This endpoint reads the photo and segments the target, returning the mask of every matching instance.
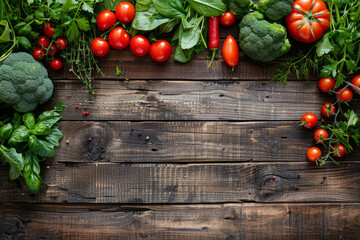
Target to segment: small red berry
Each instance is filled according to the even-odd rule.
[[[77,105],[74,107],[77,109],[80,107]]]
[[[83,115],[86,116],[87,115],[86,112],[83,112]]]
[[[89,113],[90,112],[86,111],[86,115],[89,115]]]
[[[273,176],[274,181],[276,178],[276,176]]]
[[[84,105],[84,109],[87,109],[86,105],[85,107]]]

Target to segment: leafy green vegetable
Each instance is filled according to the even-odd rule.
[[[148,9],[148,10],[141,12],[137,12],[132,22],[132,27],[137,30],[148,31],[149,31],[153,30],[161,25],[170,21],[170,19],[164,17],[159,14],[154,6],[153,6]]]
[[[214,0],[210,1],[204,0],[187,0],[191,7],[200,14],[207,17],[218,16],[225,12],[226,10],[226,5],[220,0]]]
[[[185,10],[182,5],[182,1],[180,0],[153,0],[153,3],[156,9],[161,15],[165,17],[170,18],[176,19],[185,17],[186,13]]]

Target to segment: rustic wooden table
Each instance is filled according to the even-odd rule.
[[[233,72],[225,64],[220,54],[211,68],[207,68],[207,52],[197,56],[188,64],[175,63],[171,60],[163,64],[154,63],[149,57],[139,58],[132,55],[129,50],[111,51],[108,56],[102,59],[100,65],[106,75],[95,80],[96,95],[86,94],[83,84],[66,71],[51,74],[55,87],[53,99],[42,108],[48,109],[58,102],[66,102],[61,128],[65,136],[56,151],[56,157],[42,164],[43,185],[38,196],[31,195],[23,182],[13,182],[8,179],[8,168],[0,168],[0,239],[231,239],[360,239],[360,175],[359,152],[345,158],[339,167],[329,163],[326,167],[320,168],[307,161],[305,155],[308,148],[313,145],[313,132],[298,127],[299,118],[306,112],[313,112],[320,116],[320,106],[332,98],[318,91],[317,82],[290,81],[285,88],[278,82],[268,82],[277,64],[256,64],[241,54],[239,66]],[[83,117],[81,109],[76,110],[74,105],[87,106],[90,116]],[[350,103],[360,114],[359,99]],[[115,76],[115,66],[123,70],[123,75]],[[221,33],[223,38],[229,33],[234,33],[234,28]]]

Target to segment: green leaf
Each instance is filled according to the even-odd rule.
[[[28,144],[30,151],[34,153],[38,153],[39,152],[39,148],[37,140],[38,140],[36,136],[34,135],[30,135],[29,138]]]
[[[35,115],[32,113],[27,113],[23,115],[23,121],[26,127],[29,129],[33,128],[35,125]]]
[[[29,5],[33,4],[34,0],[27,0],[27,2]]]
[[[135,8],[136,12],[140,12],[147,11],[151,6],[151,0],[137,0],[136,3]]]
[[[79,37],[79,30],[77,24],[73,21],[70,26],[66,32],[66,34],[67,38],[70,43],[73,42],[77,42]]]
[[[104,4],[106,9],[111,11],[115,11],[115,10],[117,6],[120,2],[123,2],[123,0],[104,0],[103,2]]]
[[[54,124],[58,122],[62,117],[60,114],[54,111],[44,111],[37,119],[37,123],[42,122],[47,126],[51,128]]]
[[[317,43],[316,48],[316,53],[318,57],[320,57],[333,51],[333,48],[330,41],[329,40],[329,33],[328,33],[324,35],[321,40]]]
[[[23,142],[27,142],[29,137],[29,133],[27,128],[23,125],[20,125],[19,127],[14,130],[8,142],[9,142],[10,145],[14,146],[14,144]]]
[[[192,48],[197,44],[199,40],[201,35],[201,31],[199,26],[202,20],[203,20],[203,16],[198,18],[192,18],[189,23],[184,19],[183,18],[182,25],[180,28],[180,44],[182,49],[188,49]]]
[[[68,12],[72,11],[76,9],[78,5],[78,2],[75,0],[66,0],[66,2],[62,5],[61,10],[63,12]]]
[[[38,148],[38,152],[35,153],[41,157],[47,158],[54,157],[55,153],[54,148],[51,144],[44,140],[40,139],[37,140]]]
[[[11,32],[8,22],[6,20],[2,20],[1,22],[0,20],[0,26],[4,26],[4,29],[1,35],[0,36],[0,43],[5,42],[7,42],[12,41],[10,33]]]
[[[226,7],[224,3],[220,0],[214,0],[210,1],[206,0],[187,0],[187,1],[193,9],[197,11],[200,14],[204,16],[209,17],[218,16],[222,14],[226,11]]]
[[[9,179],[11,180],[15,180],[20,177],[21,171],[18,170],[20,169],[17,169],[14,165],[10,164],[9,175]]]
[[[0,145],[0,155],[4,158],[6,162],[13,166],[18,171],[19,171],[23,170],[24,164],[24,162],[22,154],[17,152],[15,148],[11,148],[9,149],[3,145]]]
[[[159,26],[157,34],[160,35],[164,33],[169,33],[180,23],[181,19],[171,19],[170,21]]]
[[[49,135],[52,131],[50,127],[48,126],[43,122],[40,122],[36,124],[33,128],[29,130],[29,133],[32,134],[39,136],[44,136]]]
[[[85,31],[89,31],[90,29],[90,25],[88,20],[84,18],[78,18],[77,20],[76,18],[77,25],[80,30]]]
[[[185,50],[181,48],[180,44],[178,44],[174,54],[174,60],[180,62],[185,63],[192,59],[193,56],[195,55],[194,48],[188,49]]]
[[[20,113],[16,112],[15,112],[13,116],[13,118],[11,122],[13,126],[13,129],[15,129],[19,127],[22,123],[22,115]]]
[[[64,110],[65,106],[66,105],[62,102],[58,103],[54,106],[54,111],[61,112]]]
[[[59,146],[59,141],[62,139],[63,135],[59,129],[59,125],[57,124],[55,124],[52,129],[52,131],[49,135],[44,137],[44,140],[50,144],[50,145],[54,147],[55,146]]]
[[[170,19],[166,18],[165,18],[158,13],[154,6],[150,7],[147,11],[141,12],[136,12],[135,17],[132,22],[132,27],[135,29],[145,31],[150,31],[156,28],[161,25],[170,21]]]
[[[39,163],[38,159],[36,155],[31,153],[27,153],[24,159],[25,165],[23,172],[24,179],[30,191],[36,194],[39,192],[41,184],[40,170]]]
[[[158,12],[165,17],[170,18],[176,19],[185,17],[186,13],[186,12],[182,5],[183,2],[180,0],[153,0],[153,3]]]
[[[83,2],[82,9],[83,10],[90,13],[94,13],[93,8],[93,7],[89,5],[85,2]]]
[[[12,133],[13,128],[11,124],[12,123],[7,123],[9,124],[3,125],[0,129],[0,142],[7,141],[5,140],[9,139]]]

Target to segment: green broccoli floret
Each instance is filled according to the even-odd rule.
[[[239,26],[240,30],[239,39],[239,45],[246,55],[255,60],[263,62],[268,62],[287,53],[290,49],[291,45],[287,37],[287,33],[285,27],[279,24],[275,23],[271,23],[265,20],[264,19],[264,15],[259,12],[255,11],[246,15],[240,23]]]
[[[258,8],[258,12],[259,11],[267,16],[270,20],[277,21],[290,14],[292,10],[292,4],[294,0],[259,0],[257,4]]]
[[[230,11],[236,15],[236,16],[241,18],[250,12],[251,8],[255,5],[254,4],[251,0],[228,0],[229,8]]]
[[[20,112],[29,112],[35,110],[38,104],[41,104],[49,100],[53,92],[53,85],[51,79],[49,79],[47,70],[42,64],[34,59],[30,54],[23,52],[10,54],[4,61],[0,63],[0,102],[6,103],[12,106],[16,110]]]

